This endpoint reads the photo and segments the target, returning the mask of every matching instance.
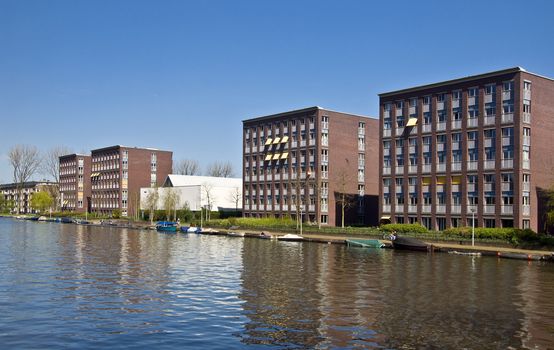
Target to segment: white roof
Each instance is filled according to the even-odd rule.
[[[164,183],[164,187],[175,187],[192,186],[196,186],[205,184],[209,184],[213,186],[222,187],[237,187],[242,188],[242,178],[229,178],[217,177],[203,176],[181,175],[169,174]]]

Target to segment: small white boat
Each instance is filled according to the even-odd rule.
[[[303,237],[295,234],[288,234],[281,236],[277,237],[277,240],[286,241],[303,241],[304,239]]]
[[[244,237],[245,235],[245,233],[243,232],[229,232],[228,231],[227,236],[236,237]]]

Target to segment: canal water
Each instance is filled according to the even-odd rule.
[[[4,349],[84,349],[99,348],[122,349],[374,349],[554,349],[554,264],[457,255],[373,250],[315,243],[280,242],[250,238],[159,233],[155,232],[0,219],[0,347]]]

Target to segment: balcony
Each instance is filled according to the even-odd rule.
[[[484,97],[484,102],[485,104],[489,103],[492,103],[494,100],[494,95],[492,94],[486,94]]]
[[[390,213],[391,211],[391,205],[383,205],[383,208],[382,206],[383,210],[381,210],[385,213]]]
[[[484,141],[484,147],[494,147],[495,143],[495,139],[493,138],[486,138]]]
[[[444,102],[437,102],[436,105],[437,110],[444,110]]]
[[[502,159],[501,161],[501,165],[502,169],[509,169],[513,168],[513,159]]]
[[[390,193],[390,186],[383,186],[383,193],[386,194]]]
[[[391,137],[391,129],[383,129],[383,137]]]
[[[446,130],[446,122],[441,122],[437,123],[437,131],[442,131]]]
[[[391,168],[389,167],[383,167],[383,175],[390,175],[391,173]]]
[[[526,100],[531,100],[531,90],[524,89],[523,92],[523,99]]]
[[[325,213],[328,212],[328,204],[321,204],[321,212]]]
[[[451,145],[451,149],[454,150],[459,150],[460,148],[460,142],[457,142],[453,141]]]
[[[467,121],[467,126],[468,128],[473,127],[477,127],[478,125],[478,119],[476,118],[468,118]]]
[[[484,169],[486,170],[490,170],[495,168],[495,160],[485,160],[484,163]]]
[[[452,162],[451,165],[451,171],[457,171],[457,172],[461,171],[462,167],[462,163],[460,162]]]
[[[395,205],[395,212],[398,213],[403,213],[404,211],[404,205],[402,204],[399,204]]]
[[[484,124],[487,125],[494,125],[495,123],[495,116],[493,115],[491,116],[485,116],[484,120]]]
[[[446,170],[446,164],[444,163],[439,163],[438,165],[437,163],[436,171],[439,172],[445,172]]]
[[[494,183],[490,182],[486,183],[484,183],[484,191],[489,192],[495,191],[494,190],[495,188]]]
[[[453,99],[451,103],[452,103],[452,106],[450,107],[455,108],[459,108],[460,106],[460,99]]]
[[[454,214],[460,214],[461,212],[461,205],[452,205],[451,208],[451,213]]]
[[[522,160],[522,168],[528,170],[530,169],[530,160]]]
[[[422,172],[425,173],[430,173],[431,171],[431,164],[424,164],[422,167]]]
[[[476,105],[477,99],[475,96],[472,96],[467,98],[467,104],[468,106],[472,106]]]
[[[505,113],[507,114],[502,114],[501,120],[502,124],[509,124],[513,123],[514,119],[514,117],[513,113]]]
[[[420,208],[422,208],[422,213],[426,214],[430,214],[431,212],[431,205],[424,205]]]
[[[502,146],[510,146],[514,144],[513,139],[513,137],[508,136],[506,137],[502,137]]]
[[[411,174],[413,174],[417,173],[417,165],[409,165],[408,170],[408,172]]]
[[[431,124],[423,124],[422,127],[422,132],[425,133],[429,133],[432,131],[432,127]]]
[[[524,135],[522,139],[523,145],[528,146],[530,146],[530,136]]]
[[[483,209],[484,214],[495,214],[495,205],[485,205],[484,204]]]
[[[511,91],[503,91],[502,94],[502,100],[505,101],[513,99],[513,91],[509,90]]]
[[[530,187],[531,187],[529,182],[522,182],[522,191],[526,192],[530,192]]]
[[[446,150],[445,149],[445,144],[443,143],[437,143],[436,148],[436,149],[438,152]]]
[[[522,214],[526,216],[529,216],[530,214],[530,205],[523,205],[522,208]]]
[[[396,166],[395,169],[395,174],[403,174],[404,172],[404,166],[402,165],[400,166]]]
[[[415,205],[409,205],[408,208],[408,213],[417,213],[417,206]]]
[[[476,171],[478,168],[478,162],[476,161],[468,161],[467,166],[467,170],[470,171]]]
[[[530,124],[531,122],[531,114],[527,112],[525,112],[523,113],[523,117],[522,119],[524,123]]]
[[[468,150],[471,149],[475,149],[477,148],[477,144],[476,140],[468,140],[467,143]]]
[[[501,186],[501,190],[504,191],[513,191],[513,184],[510,182],[502,182]]]
[[[390,156],[390,148],[384,148],[383,151],[383,155],[386,156]]]
[[[444,214],[446,211],[446,205],[440,204],[442,205],[437,205],[436,208],[436,213]]]
[[[502,205],[501,208],[501,214],[504,215],[512,215],[513,213],[513,205]]]
[[[404,131],[404,127],[398,127],[396,130],[396,135],[402,135]]]

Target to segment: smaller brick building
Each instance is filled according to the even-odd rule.
[[[140,208],[140,188],[161,186],[172,170],[172,152],[148,148],[129,147],[118,145],[91,151],[91,173],[90,177],[92,190],[91,197],[91,208],[93,212],[103,215],[111,215],[114,210],[119,210],[122,216],[134,216]]]
[[[63,155],[59,158],[60,198],[60,207],[62,211],[90,212],[91,186],[91,156],[78,154]]]

